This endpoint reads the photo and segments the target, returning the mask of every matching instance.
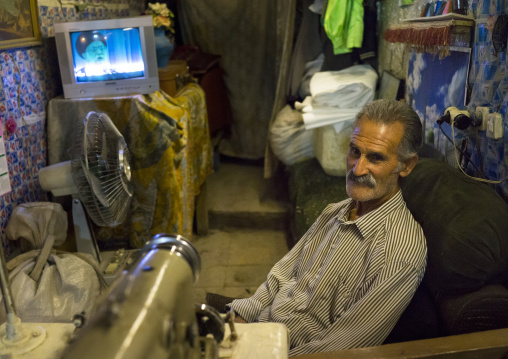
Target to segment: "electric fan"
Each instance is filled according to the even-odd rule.
[[[83,205],[93,223],[103,227],[113,227],[122,223],[126,217],[132,197],[132,191],[130,163],[130,154],[124,139],[109,117],[103,113],[92,112],[88,113],[82,124],[76,127],[73,137],[73,145],[70,151],[71,160],[42,168],[39,172],[39,179],[42,189],[46,191],[51,191],[54,196],[72,195],[72,213],[78,252],[90,253],[101,265],[106,270],[103,265],[105,261],[101,259],[97,244],[89,227]],[[115,264],[119,262],[120,257],[126,256],[126,250],[116,252]]]

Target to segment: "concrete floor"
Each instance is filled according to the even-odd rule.
[[[257,287],[264,282],[270,269],[288,250],[286,238],[287,209],[286,182],[278,176],[268,180],[263,178],[263,166],[254,163],[221,159],[217,169],[207,180],[207,202],[210,226],[209,234],[202,236],[194,235],[193,243],[200,255],[202,267],[200,277],[195,287],[195,303],[203,302],[208,292],[234,297],[247,297],[254,293]]]

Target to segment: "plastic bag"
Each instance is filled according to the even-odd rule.
[[[18,205],[14,210],[6,229],[6,234],[9,240],[23,240],[26,246],[31,247],[35,249],[17,256],[6,264],[9,273],[10,287],[17,314],[24,322],[70,322],[74,315],[82,312],[89,313],[93,310],[97,298],[106,287],[106,283],[97,262],[90,255],[81,253],[70,253],[52,250],[55,243],[62,243],[67,235],[67,214],[58,203],[37,202]]]
[[[271,127],[269,137],[271,146],[274,153],[280,161],[287,165],[291,165],[303,160],[314,157],[313,144],[313,134],[312,130],[306,130],[304,124],[301,112],[294,110],[287,104],[278,114]]]
[[[14,209],[6,229],[6,235],[9,240],[19,240],[23,252],[34,249],[38,249],[42,248],[45,240],[49,234],[55,236],[55,245],[60,245],[66,240],[68,226],[67,215],[60,204],[49,202],[35,202],[31,203],[25,203],[17,205]]]
[[[17,314],[23,322],[70,322],[75,314],[83,313],[88,314],[93,312],[97,298],[106,287],[106,283],[98,266],[91,255],[80,253],[67,253],[54,251],[45,256],[43,250],[34,250],[18,256],[7,263],[11,290]],[[37,261],[44,264],[39,276],[34,276],[34,268],[37,272]]]

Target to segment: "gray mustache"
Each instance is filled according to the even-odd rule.
[[[353,170],[349,170],[347,174],[347,180],[357,184],[364,185],[370,188],[374,188],[376,185],[376,181],[372,174],[368,174],[360,176],[358,176],[354,175]]]

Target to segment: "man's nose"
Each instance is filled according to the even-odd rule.
[[[368,174],[367,163],[367,162],[365,158],[366,157],[360,156],[356,161],[353,168],[353,173],[357,176],[361,176],[367,174]]]

